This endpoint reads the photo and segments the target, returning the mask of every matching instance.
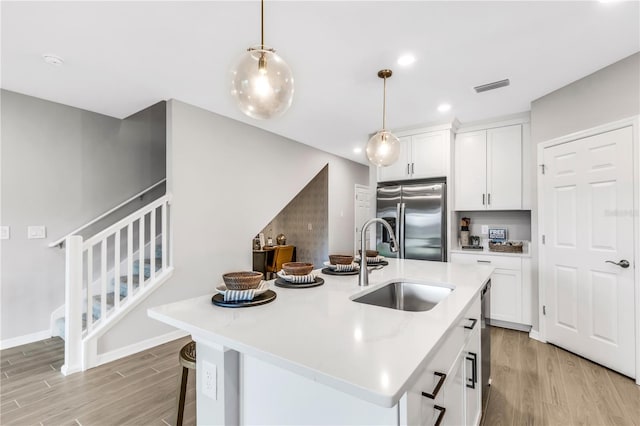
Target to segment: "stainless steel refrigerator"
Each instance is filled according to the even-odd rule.
[[[376,238],[376,248],[383,256],[436,261],[446,261],[446,182],[442,180],[432,180],[421,183],[401,184],[381,184],[377,190],[377,217],[387,220],[395,232],[400,247],[398,253],[392,253],[389,248],[390,239],[387,230],[381,225],[377,225]]]

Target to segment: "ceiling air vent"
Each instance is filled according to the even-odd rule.
[[[503,80],[502,80],[474,87],[474,90],[478,93],[484,92],[487,91],[511,85],[509,79],[505,79]]]

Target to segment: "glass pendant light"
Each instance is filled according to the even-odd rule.
[[[291,70],[281,57],[276,54],[274,49],[264,45],[264,0],[261,0],[261,44],[248,48],[246,53],[241,57],[232,69],[231,94],[235,99],[241,111],[250,117],[257,119],[269,119],[283,114],[291,105],[294,91],[294,82]]]
[[[385,128],[386,120],[386,79],[392,76],[392,71],[388,69],[378,71],[378,77],[384,79],[383,90],[383,120],[382,129],[372,136],[368,142],[366,148],[367,156],[370,162],[380,167],[385,167],[391,165],[397,161],[400,153],[400,143],[399,139]]]

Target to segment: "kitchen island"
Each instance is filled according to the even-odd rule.
[[[210,294],[149,309],[149,316],[190,333],[197,344],[197,416],[199,424],[406,424],[427,423],[443,414],[440,399],[458,392],[444,390],[444,396],[422,397],[421,392],[430,393],[445,374],[431,371],[433,365],[445,363],[453,385],[458,380],[463,393],[464,383],[479,377],[479,334],[480,292],[492,273],[492,267],[434,262],[389,259],[389,266],[371,272],[369,287],[359,288],[356,276],[332,276],[318,273],[326,282],[321,286],[303,289],[272,288],[277,294],[276,300],[265,305],[236,309],[213,306]],[[430,311],[410,312],[354,302],[359,295],[373,291],[387,283],[400,280],[450,287],[454,290]],[[459,417],[466,399],[461,397],[444,417],[444,424],[457,422],[477,423],[479,416]],[[477,359],[469,369],[462,348],[470,340],[477,341],[475,352]],[[462,357],[461,368],[447,365]],[[468,370],[471,379],[456,377]],[[421,400],[429,400],[430,404],[424,405]]]

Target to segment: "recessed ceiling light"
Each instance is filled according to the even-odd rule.
[[[44,54],[43,56],[43,60],[48,64],[56,66],[60,66],[64,64],[64,60],[61,58],[57,56],[48,54]]]
[[[398,65],[405,66],[407,66],[413,64],[416,60],[415,56],[411,54],[407,54],[400,56],[397,61]]]
[[[442,103],[444,104],[440,104],[437,108],[439,112],[446,112],[450,110],[451,109],[451,105],[446,103]]]
[[[356,153],[360,153],[362,152],[362,148],[361,147],[357,147],[353,149],[353,152]]]

